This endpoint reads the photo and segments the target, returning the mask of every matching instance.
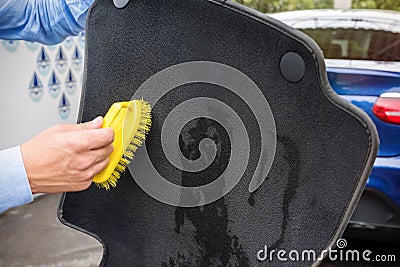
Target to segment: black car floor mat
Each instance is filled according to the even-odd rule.
[[[59,209],[59,218],[65,224],[94,236],[104,245],[104,256],[101,264],[105,266],[307,266],[319,264],[317,258],[323,250],[333,246],[343,232],[364,187],[376,155],[378,143],[376,131],[368,116],[337,96],[329,86],[322,53],[312,40],[303,34],[262,14],[229,1],[191,0],[146,0],[114,1],[123,8],[117,8],[112,0],[97,0],[89,12],[86,33],[86,54],[84,83],[79,121],[88,121],[98,115],[104,115],[113,102],[144,98],[152,104],[153,125],[144,147],[139,149],[134,160],[121,177],[116,188],[107,191],[93,186],[82,192],[63,194]],[[279,261],[276,256],[266,257],[265,250],[300,251],[299,261]],[[316,254],[301,260],[302,250],[312,250]]]

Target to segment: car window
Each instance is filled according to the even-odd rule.
[[[340,28],[319,28],[315,29],[299,29],[307,34],[314,39],[323,51],[326,59],[347,59],[362,60],[385,61],[400,61],[400,34],[388,31],[378,30],[350,29]]]

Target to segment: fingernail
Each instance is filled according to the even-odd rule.
[[[99,125],[102,121],[103,120],[102,116],[99,116],[93,120],[92,123],[95,125]]]
[[[109,128],[111,133],[111,138],[112,140],[110,141],[114,141],[115,135],[114,129],[113,128]]]

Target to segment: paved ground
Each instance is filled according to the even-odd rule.
[[[56,214],[59,199],[60,195],[46,195],[36,200],[32,203],[18,208],[13,209],[0,216],[0,267],[21,267],[19,266],[42,267],[87,267],[98,266],[102,255],[102,247],[95,239],[63,225],[59,221]]]
[[[56,213],[60,195],[46,195],[36,200],[31,204],[13,209],[0,216],[0,267],[40,267],[89,267],[98,266],[102,255],[102,247],[95,239],[63,225],[58,220]],[[400,243],[380,243],[364,241],[348,240],[348,249],[358,249],[361,251],[368,249],[374,252],[388,255],[393,254],[397,257],[397,263],[390,263],[382,266],[400,266]],[[381,266],[383,265],[375,262],[363,263],[349,262],[351,263],[341,263],[337,262],[333,263],[327,261],[322,264],[322,267],[368,267]]]

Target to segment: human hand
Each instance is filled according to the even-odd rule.
[[[86,190],[90,185],[94,176],[107,166],[109,162],[109,157],[113,150],[112,143],[114,139],[114,132],[112,128],[102,128],[103,118],[99,117],[92,121],[80,124],[60,124],[49,128],[20,146],[21,152],[32,193],[56,193]]]

